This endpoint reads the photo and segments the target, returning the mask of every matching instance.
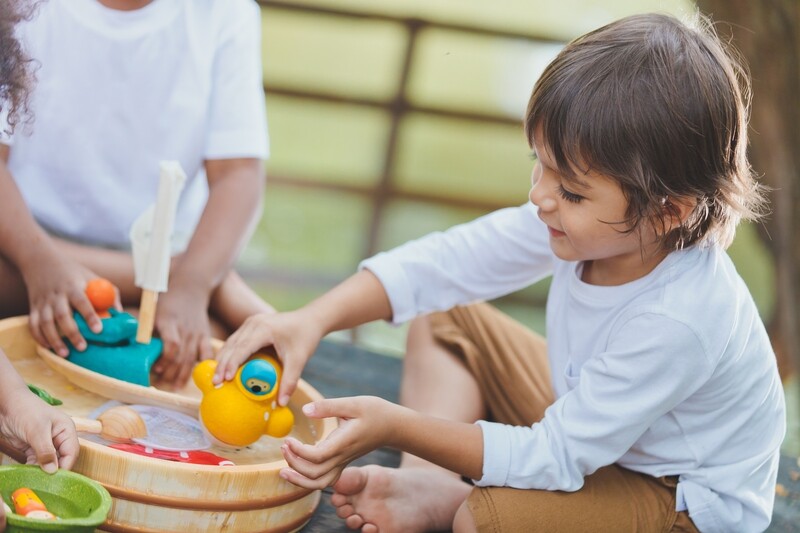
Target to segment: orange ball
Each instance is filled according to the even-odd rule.
[[[97,312],[105,312],[114,305],[116,294],[116,288],[111,282],[103,278],[96,278],[89,281],[86,286],[85,292],[88,298]]]

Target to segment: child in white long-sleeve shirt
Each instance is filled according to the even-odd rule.
[[[785,419],[784,399],[771,345],[751,297],[725,251],[740,219],[757,219],[765,202],[746,159],[747,129],[746,80],[707,25],[690,26],[666,15],[638,15],[608,25],[571,42],[547,68],[533,90],[524,127],[535,157],[529,204],[492,213],[473,222],[419,239],[365,261],[359,273],[297,312],[250,318],[218,355],[218,380],[231,378],[244,356],[272,343],[286,366],[280,395],[283,404],[294,389],[301,370],[324,333],[377,319],[411,320],[399,406],[373,397],[324,400],[303,407],[309,417],[340,417],[340,428],[316,447],[288,438],[282,449],[289,466],[280,475],[298,485],[315,489],[334,483],[332,501],[348,526],[370,532],[442,530],[467,531],[761,531],[769,525]],[[523,287],[549,274],[553,277],[547,305],[547,342],[485,304],[458,306],[497,297]],[[399,470],[373,466],[343,469],[351,460],[381,445],[405,451]]]

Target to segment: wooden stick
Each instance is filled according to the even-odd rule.
[[[143,289],[140,303],[136,341],[141,344],[148,344],[151,342],[154,325],[155,316],[158,297],[158,292],[145,289]]]

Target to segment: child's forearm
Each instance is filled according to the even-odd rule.
[[[52,244],[45,233],[34,220],[13,178],[4,163],[0,161],[0,251],[22,272],[26,271],[27,265],[35,262],[51,260],[54,252]]]
[[[23,391],[27,392],[27,387],[24,381],[16,371],[4,352],[0,349],[0,413],[6,412],[7,408],[11,407],[14,399],[19,393],[19,391]]]
[[[386,445],[411,454],[472,479],[480,479],[483,475],[483,432],[479,425],[442,419],[426,415],[398,405],[392,405],[396,412],[393,424],[394,430]]]
[[[208,200],[194,234],[186,250],[171,273],[171,282],[201,287],[210,292],[220,284],[233,265],[245,244],[253,225],[257,220],[262,203],[264,177],[261,161],[253,159],[207,160],[206,170],[209,186]]]
[[[392,318],[392,309],[387,295],[382,285],[376,276],[367,270],[361,270],[320,297],[305,306],[304,311],[310,314],[326,333],[355,327],[376,320],[387,320]]]

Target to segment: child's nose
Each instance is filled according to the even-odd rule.
[[[547,187],[543,186],[541,179],[534,184],[529,193],[529,200],[542,211],[552,211],[557,207],[557,203],[550,193],[547,192]]]

